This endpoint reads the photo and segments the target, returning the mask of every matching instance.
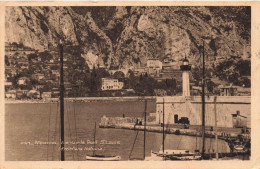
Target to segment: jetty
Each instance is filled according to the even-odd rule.
[[[144,129],[143,121],[144,119],[140,117],[125,117],[123,114],[123,117],[107,117],[104,115],[101,119],[101,121],[99,125],[100,128],[110,128],[119,129],[134,130],[138,130],[143,131]],[[166,125],[164,133],[171,134],[181,135],[194,136],[200,137],[202,136],[202,132],[201,131],[200,126],[182,124],[179,124],[175,125]],[[219,139],[225,140],[230,139],[235,139],[239,137],[240,135],[244,139],[250,139],[250,132],[248,131],[244,133],[241,133],[242,129],[238,128],[237,129],[231,128],[221,128],[217,133]],[[147,121],[146,130],[148,132],[153,132],[162,133],[163,129],[162,124],[157,124],[155,120],[156,119],[154,114],[150,112],[150,116],[147,117]],[[215,131],[211,129],[213,128],[211,127],[206,127],[205,136],[206,137],[210,138],[214,138],[215,136]]]

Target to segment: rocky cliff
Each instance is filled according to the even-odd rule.
[[[209,59],[215,62],[221,57],[225,59],[232,57],[250,55],[250,26],[251,24],[250,7],[27,7],[23,7],[6,7],[6,16],[5,20],[6,34],[5,33],[6,42],[16,42],[41,51],[48,50],[50,46],[56,46],[58,37],[63,35],[67,45],[78,46],[83,57],[90,63],[100,60],[95,57],[102,58],[102,63],[111,66],[118,66],[123,68],[145,64],[147,59],[154,58],[162,59],[168,56],[177,62],[185,56],[189,58],[192,64],[198,64],[200,47],[202,44],[202,38],[205,39],[205,49]],[[95,59],[89,58],[94,57]]]

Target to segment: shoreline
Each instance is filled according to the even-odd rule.
[[[64,101],[71,102],[87,102],[104,101],[140,101],[145,99],[148,100],[155,100],[156,98],[156,96],[133,96],[129,97],[87,97],[69,98],[64,98]],[[59,102],[59,98],[47,98],[49,99],[35,100],[37,99],[19,100],[9,99],[5,99],[5,104],[13,104],[30,103],[54,103]]]

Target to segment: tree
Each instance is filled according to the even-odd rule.
[[[5,65],[8,66],[10,65],[10,63],[8,58],[5,54]]]
[[[251,82],[247,77],[243,77],[241,80],[242,85],[245,87],[251,87]]]
[[[91,71],[90,82],[90,88],[91,92],[95,92],[98,90],[98,86],[99,87],[101,82],[99,80],[98,73],[97,75],[95,67],[94,65],[92,72]]]
[[[142,81],[143,79],[143,77],[141,73],[139,80]]]
[[[208,92],[210,93],[214,93],[214,89],[216,86],[216,85],[213,81],[209,80],[206,85],[207,85]]]
[[[110,75],[108,71],[104,69],[97,69],[95,70],[97,74],[97,76],[99,76],[101,78],[105,77],[109,77]]]
[[[143,95],[144,93],[144,91],[140,83],[137,83],[134,87],[135,92],[139,95]]]
[[[251,74],[251,64],[249,60],[241,60],[243,59],[240,60],[237,62],[235,70],[236,70],[238,71],[240,76],[250,76]]]
[[[233,83],[235,85],[241,85],[240,81],[239,80],[239,74],[236,72],[232,72],[228,77],[228,82]]]
[[[43,51],[45,52],[41,52],[39,53],[39,57],[40,57],[42,62],[48,61],[52,58],[54,57],[47,51]]]
[[[33,54],[35,53],[31,54],[30,54],[27,56],[29,61],[30,61],[37,58],[38,57],[37,54]]]
[[[148,73],[146,72],[144,76],[146,78],[148,78]]]
[[[195,85],[199,85],[199,83],[201,79],[202,71],[197,67],[195,67],[192,71],[192,76],[194,80],[195,84]]]
[[[128,71],[128,77],[131,79],[135,78],[134,77],[134,73],[130,68]]]

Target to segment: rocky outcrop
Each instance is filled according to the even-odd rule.
[[[77,9],[73,7],[7,7],[5,24],[6,28],[6,42],[13,42],[22,43],[26,46],[42,51],[47,50],[49,46],[56,46],[58,37],[62,35],[65,38],[67,45],[71,45],[78,46],[82,56],[88,56],[88,61],[91,52],[95,56],[99,56],[107,66],[113,65],[125,68],[145,64],[148,58],[157,58],[162,60],[167,56],[177,61],[181,60],[185,56],[189,58],[192,64],[197,65],[200,58],[199,51],[202,44],[202,39],[205,39],[205,49],[209,59],[214,62],[220,57],[227,59],[233,56],[242,56],[245,52],[245,46],[250,46],[250,7],[178,7],[175,6],[171,7],[85,7],[81,7],[81,12]]]
[[[69,11],[65,8],[61,7],[6,7],[6,14],[5,25],[6,31],[5,38],[7,42],[15,42],[24,44],[24,45],[40,51],[48,50],[48,46],[56,46],[58,37],[61,33],[64,35],[66,41],[74,45],[77,45],[77,41],[76,34],[74,30],[74,24],[73,19],[70,15]]]

